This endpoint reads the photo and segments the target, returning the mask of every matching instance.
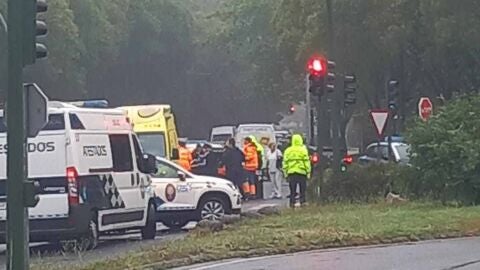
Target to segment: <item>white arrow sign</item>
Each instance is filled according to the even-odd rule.
[[[377,135],[380,137],[382,137],[384,133],[387,123],[389,115],[389,112],[386,110],[376,109],[378,110],[372,110],[370,111],[370,115],[376,129]]]

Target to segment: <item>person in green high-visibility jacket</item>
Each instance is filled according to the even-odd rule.
[[[294,208],[295,200],[295,196],[297,189],[298,185],[300,189],[300,203],[304,206],[306,202],[306,193],[307,179],[310,178],[311,170],[311,165],[309,156],[307,148],[304,144],[301,136],[297,134],[292,136],[291,142],[291,146],[286,149],[283,155],[283,170],[289,184],[290,190],[290,206]]]

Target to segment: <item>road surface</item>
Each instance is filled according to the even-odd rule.
[[[156,239],[148,241],[141,241],[140,234],[131,234],[116,236],[102,237],[99,245],[95,250],[78,253],[65,253],[60,246],[42,243],[31,244],[30,250],[32,263],[54,263],[58,265],[64,264],[66,269],[71,264],[79,265],[91,263],[97,261],[118,257],[129,252],[133,252],[156,245],[158,245],[170,240],[180,239],[186,235],[185,231],[171,233],[160,223],[157,227],[158,231]],[[285,200],[263,200],[249,201],[242,206],[242,211],[254,211],[266,206],[271,206],[276,205],[282,207],[287,206],[288,202]],[[0,245],[0,270],[5,269],[6,259],[6,249],[5,245]],[[266,182],[265,189],[265,194],[271,194],[271,184]],[[195,227],[195,223],[190,223],[184,228],[188,230]],[[288,192],[285,187],[284,193],[287,194]]]
[[[261,258],[239,259],[207,264],[179,268],[175,270],[221,270],[225,269],[234,270],[301,270],[305,269],[338,270],[476,270],[480,269],[480,238],[463,238],[461,239],[437,240],[399,245],[336,249],[266,257]]]

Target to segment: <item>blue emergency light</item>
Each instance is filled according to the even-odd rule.
[[[83,101],[71,102],[71,104],[77,106],[77,107],[90,108],[108,108],[109,104],[107,100],[85,100],[87,101]]]

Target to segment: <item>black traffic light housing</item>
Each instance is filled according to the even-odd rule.
[[[356,76],[353,74],[348,74],[344,76],[344,106],[346,107],[350,105],[352,105],[356,103],[356,92],[357,88],[356,81]]]
[[[309,77],[309,92],[314,95],[318,96],[322,96],[323,94],[323,90],[325,78],[322,76],[317,76],[310,74]]]
[[[388,91],[388,107],[392,114],[393,115],[395,115],[398,110],[398,106],[399,88],[399,81],[394,79],[392,79],[388,81],[387,89]]]
[[[37,38],[41,38],[46,36],[48,31],[46,23],[42,19],[43,14],[48,10],[48,6],[46,0],[22,0],[26,2],[25,8],[26,6],[23,31],[24,47],[24,59],[23,64],[26,65],[34,64],[37,59],[45,58],[47,55],[47,49],[45,45],[39,42],[38,42]]]
[[[333,61],[327,61],[328,72],[327,73],[326,80],[326,84],[325,86],[327,91],[329,92],[333,92],[335,88],[335,82],[336,76],[335,71],[336,63]]]
[[[34,207],[38,204],[39,200],[39,194],[41,190],[41,187],[38,181],[35,181],[27,180],[23,182],[24,187],[23,192],[24,190],[24,206],[27,207]]]

